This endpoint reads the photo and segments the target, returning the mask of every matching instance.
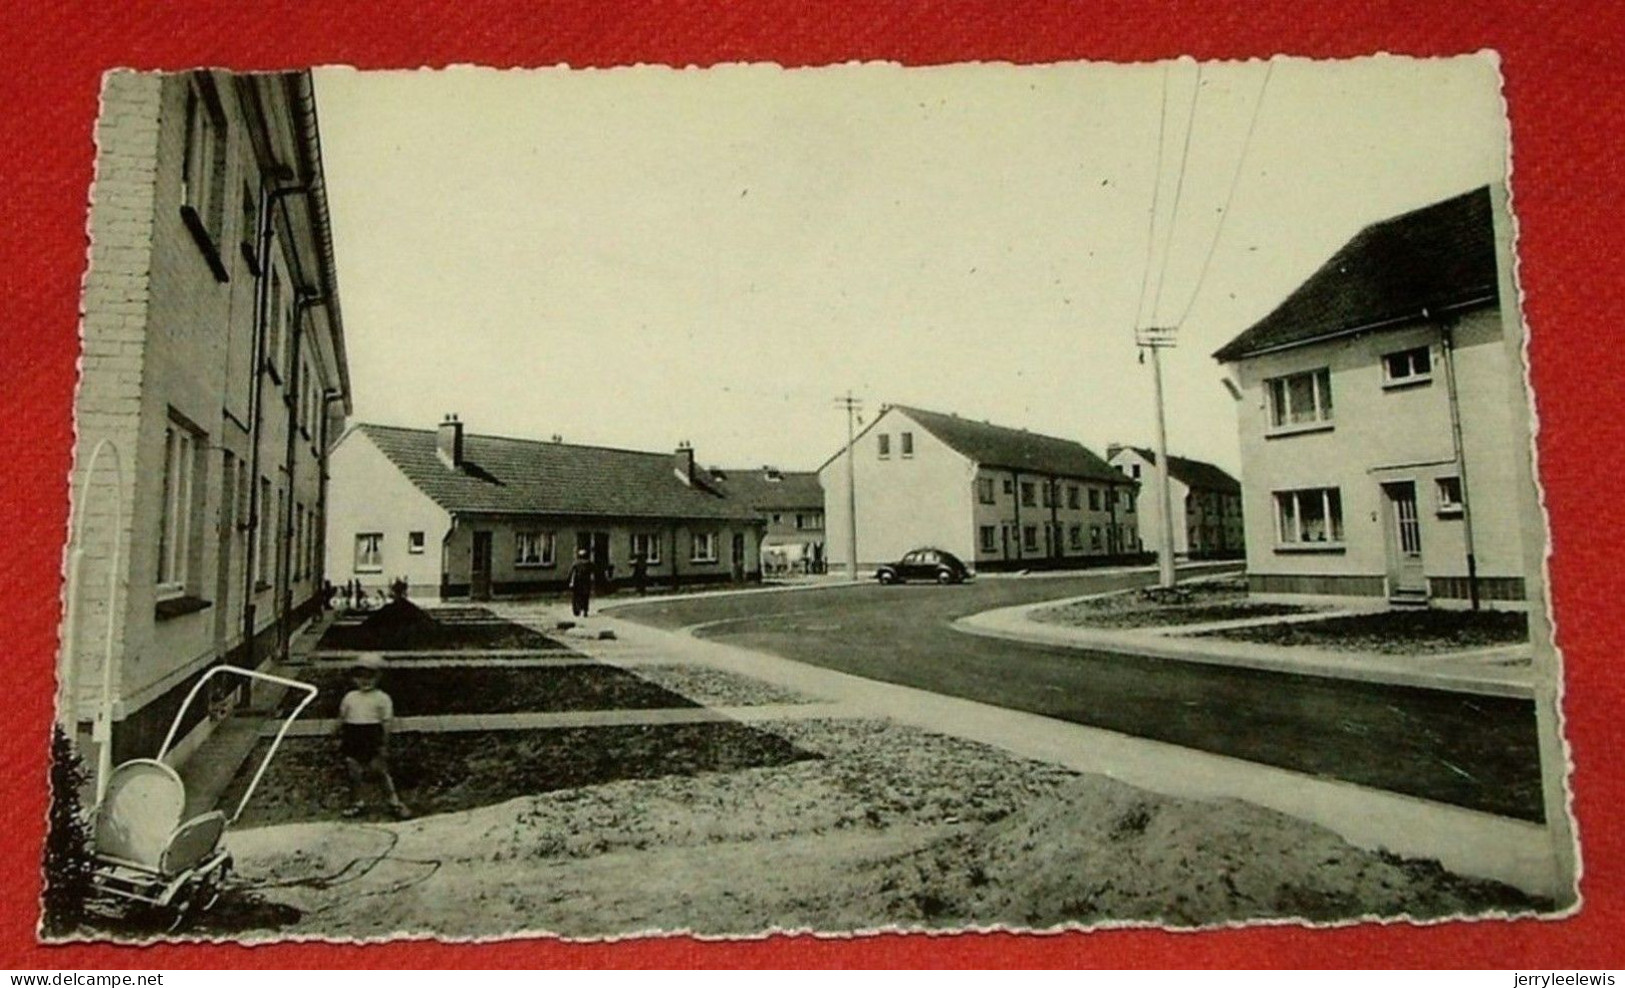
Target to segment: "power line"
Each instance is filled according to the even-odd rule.
[[[1241,172],[1249,150],[1275,63],[1273,59],[1266,62],[1266,69],[1255,100],[1253,110],[1224,202],[1212,239],[1199,271],[1197,281],[1190,297],[1180,316],[1173,325],[1176,329],[1182,326],[1191,313],[1203,287],[1226,221],[1229,215]]]
[[[1166,128],[1169,67],[1165,64],[1163,68],[1156,162],[1153,173],[1153,185],[1148,220],[1148,231],[1146,245],[1146,257],[1134,317],[1133,330],[1138,331],[1142,325],[1147,288],[1154,255],[1157,209],[1162,177],[1162,166]]]
[[[1174,198],[1170,214],[1162,262],[1160,266],[1156,290],[1149,316],[1154,323],[1159,307],[1173,246],[1184,182],[1187,171],[1188,160],[1203,72],[1203,63],[1197,62],[1196,72],[1179,167],[1177,175]]]

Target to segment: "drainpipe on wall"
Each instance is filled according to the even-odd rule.
[[[1061,491],[1058,478],[1051,477],[1046,479],[1051,507],[1051,558],[1060,558],[1063,553],[1063,542],[1058,517]]]
[[[257,613],[257,575],[261,562],[258,551],[264,506],[260,503],[261,443],[263,436],[263,381],[266,369],[271,275],[273,264],[271,253],[274,230],[274,208],[288,196],[309,191],[305,185],[268,189],[261,185],[260,228],[257,232],[257,255],[260,271],[256,288],[253,377],[250,393],[250,427],[249,516],[246,522],[247,545],[244,554],[243,643],[248,651],[248,666],[255,665],[253,646]]]
[[[1469,597],[1471,609],[1477,612],[1480,608],[1480,601],[1474,536],[1466,459],[1464,449],[1458,391],[1454,359],[1454,328],[1451,319],[1445,318],[1437,321],[1441,338],[1441,355],[1444,366],[1451,422],[1452,438],[1461,502]],[[1432,321],[1431,313],[1424,309],[1423,318]]]
[[[302,349],[304,342],[304,322],[311,309],[326,303],[322,296],[301,292],[295,299],[284,402],[288,408],[284,457],[287,495],[283,500],[283,515],[277,521],[279,528],[279,574],[282,603],[279,618],[279,653],[285,663],[289,658],[292,632],[294,527],[296,466],[299,434],[300,392],[303,375]]]

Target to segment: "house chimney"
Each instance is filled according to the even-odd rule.
[[[687,440],[679,443],[674,454],[673,461],[674,471],[680,481],[687,485],[692,485],[694,481],[695,462],[693,448]]]
[[[437,454],[442,461],[454,469],[460,469],[464,463],[463,425],[454,414],[448,414],[439,426],[437,434]]]

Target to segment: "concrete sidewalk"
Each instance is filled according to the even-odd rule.
[[[1298,615],[1136,629],[1099,629],[1047,623],[1033,619],[1033,612],[1102,596],[1097,594],[994,609],[959,619],[952,627],[962,632],[1032,644],[1146,656],[1153,658],[1501,697],[1533,698],[1531,645],[1518,645],[1445,654],[1404,656],[1272,645],[1215,638],[1184,637],[1205,631],[1262,624],[1319,620],[1357,612],[1349,608]]]
[[[678,632],[664,631],[608,616],[595,616],[587,622],[592,630],[614,630],[614,640],[580,639],[575,646],[598,660],[634,669],[640,664],[692,664],[748,676],[839,705],[846,715],[884,718],[937,733],[959,737],[1081,772],[1105,775],[1149,791],[1182,798],[1242,800],[1326,827],[1358,847],[1436,861],[1457,874],[1503,881],[1531,893],[1564,898],[1549,834],[1541,825],[1240,760],[1004,708],[854,676]],[[506,613],[544,629],[563,612],[560,607],[515,607]]]

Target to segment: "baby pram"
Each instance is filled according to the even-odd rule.
[[[310,684],[233,666],[218,666],[208,671],[188,694],[155,758],[129,760],[113,769],[94,815],[94,856],[93,885],[103,906],[144,909],[158,914],[172,931],[217,902],[233,861],[222,841],[226,830],[241,814],[293,721],[318,693]],[[288,705],[275,736],[230,817],[216,809],[183,820],[187,791],[177,771],[165,762],[192,702],[216,676],[237,676],[291,689],[304,694],[296,704]]]

